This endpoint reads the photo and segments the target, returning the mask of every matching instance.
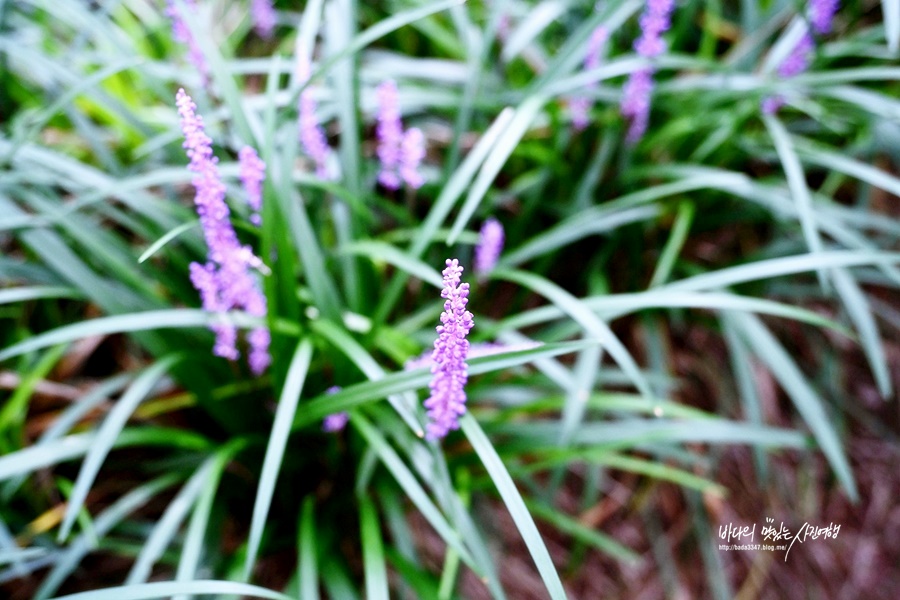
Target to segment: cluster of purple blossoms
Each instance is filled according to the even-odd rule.
[[[251,0],[251,15],[254,26],[254,29],[259,36],[267,39],[271,37],[275,27],[277,20],[272,0]]]
[[[620,108],[621,114],[631,122],[626,139],[631,144],[638,142],[646,130],[649,119],[650,99],[653,87],[653,67],[646,67],[633,72],[624,86]],[[654,58],[666,51],[666,45],[661,36],[670,28],[672,11],[674,7],[674,0],[647,0],[646,7],[639,21],[642,33],[634,45],[635,51],[644,58]]]
[[[476,274],[483,277],[493,270],[497,263],[504,244],[504,230],[502,225],[496,218],[489,218],[483,224],[479,234],[479,241],[475,250],[474,269]]]
[[[246,196],[247,202],[253,212],[250,217],[251,223],[258,226],[262,223],[260,214],[262,199],[262,185],[265,178],[265,164],[259,157],[255,150],[249,146],[245,146],[239,152],[240,177]]]
[[[188,48],[188,60],[193,64],[200,74],[204,85],[206,85],[209,75],[208,66],[201,50],[197,42],[192,35],[188,27],[179,11],[178,7],[173,0],[166,0],[166,5],[165,14],[171,20],[173,39],[180,43],[185,44]],[[185,8],[195,13],[197,10],[195,0],[182,0]]]
[[[602,25],[595,28],[589,40],[583,65],[586,72],[600,67],[602,49],[609,36],[609,30]],[[585,129],[589,123],[589,112],[593,105],[593,101],[588,96],[578,96],[570,100],[568,104],[573,124],[577,132]],[[588,89],[596,88],[596,83],[590,85]]]
[[[839,0],[810,0],[807,12],[810,24],[814,32],[819,35],[825,35],[831,32],[834,17],[839,7]]]
[[[395,81],[387,80],[378,86],[376,91],[378,108],[376,133],[378,142],[377,151],[381,166],[378,178],[379,183],[388,189],[398,190],[403,180],[409,188],[418,189],[425,182],[418,169],[425,156],[425,140],[423,132],[417,128],[410,128],[404,133],[401,121],[397,87]]]
[[[445,300],[441,323],[437,328],[438,336],[434,344],[431,369],[430,396],[424,403],[429,420],[427,427],[427,438],[433,440],[440,439],[459,427],[458,418],[466,412],[466,399],[465,386],[468,376],[467,358],[469,347],[466,337],[473,325],[473,315],[465,309],[468,302],[469,283],[460,283],[463,270],[456,259],[447,259],[443,275],[444,286],[441,295]]]
[[[202,117],[196,114],[196,106],[190,97],[181,88],[175,97],[185,139],[183,144],[190,162],[188,167],[194,174],[192,181],[196,191],[195,204],[208,250],[208,260],[205,264],[193,263],[189,266],[191,282],[199,292],[204,310],[222,315],[233,308],[241,308],[253,317],[264,318],[267,313],[266,299],[249,269],[262,267],[262,262],[253,253],[250,247],[241,245],[229,219],[230,212],[225,201],[226,188],[221,179],[212,147],[212,142],[206,133]],[[253,328],[247,338],[250,349],[248,361],[252,372],[258,375],[265,371],[272,359],[269,354],[270,334],[265,326]],[[239,358],[236,327],[224,319],[210,325],[216,336],[214,354],[232,360]]]
[[[330,152],[324,130],[316,118],[317,104],[308,85],[300,94],[298,106],[299,119],[299,133],[301,142],[306,153],[315,162],[317,176],[323,179],[329,179],[327,163]],[[308,58],[302,56],[298,63],[298,76],[301,84],[305,84],[309,80],[311,68]]]
[[[811,31],[806,31],[778,66],[776,72],[780,79],[788,79],[796,76],[808,70],[812,54],[815,48],[815,43]],[[831,31],[833,19],[839,6],[839,0],[810,0],[807,9],[807,13],[812,31],[819,35],[824,35]],[[764,98],[761,105],[762,111],[766,114],[774,114],[784,105],[785,99],[779,95]]]

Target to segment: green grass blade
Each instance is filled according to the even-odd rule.
[[[67,436],[41,445],[32,446],[0,457],[0,481],[26,474],[38,469],[58,464],[84,455],[95,443],[97,433],[86,433]],[[204,450],[208,448],[208,441],[201,436],[176,429],[158,428],[137,428],[123,431],[115,441],[115,448],[144,445],[182,448],[186,450]]]
[[[247,441],[237,437],[217,451],[212,459],[211,467],[200,497],[195,506],[182,546],[175,578],[179,582],[186,582],[193,579],[200,563],[204,540],[207,533],[208,524],[221,477],[225,469],[236,454],[246,447]]]
[[[377,381],[384,378],[384,371],[375,359],[352,337],[343,329],[338,327],[329,321],[323,319],[312,322],[312,329],[327,339],[351,360],[366,376],[370,381]],[[400,416],[407,424],[417,437],[424,437],[424,432],[414,409],[416,398],[414,394],[407,393],[402,395],[392,394],[388,396],[388,400]]]
[[[730,316],[726,314],[721,317],[724,340],[728,349],[729,361],[736,381],[738,394],[745,418],[751,423],[760,425],[764,423],[762,403],[756,384],[756,379],[750,355],[747,350],[745,343],[740,337],[737,328],[733,323]],[[768,480],[769,465],[766,455],[762,448],[756,447],[753,450],[756,469],[760,481],[764,482]]]
[[[344,387],[341,391],[333,394],[323,394],[312,399],[297,417],[294,424],[295,428],[318,422],[329,414],[350,409],[365,404],[375,402],[391,395],[426,387],[431,378],[430,370],[425,367],[413,370],[392,373],[377,381],[370,381]],[[576,352],[587,347],[597,345],[597,341],[578,341],[547,344],[535,348],[501,353],[469,360],[469,376],[505,369],[528,363],[540,358]]]
[[[859,334],[862,345],[882,398],[888,398],[892,393],[891,377],[888,371],[888,363],[878,328],[867,299],[860,286],[846,269],[836,269],[831,272],[836,291],[840,296],[847,311]]]
[[[248,584],[228,581],[202,580],[187,582],[158,582],[124,586],[86,592],[82,592],[58,597],[53,600],[154,600],[180,594],[190,594],[209,595],[213,594],[243,596],[262,598],[269,600],[296,600],[287,595],[264,588]]]
[[[34,595],[34,600],[45,600],[54,594],[64,581],[78,566],[92,548],[95,539],[104,537],[129,514],[143,506],[159,493],[179,480],[177,475],[171,474],[156,479],[130,491],[107,508],[95,519],[93,529],[80,535],[68,545]]]
[[[153,530],[144,543],[125,581],[126,585],[145,583],[150,575],[154,564],[159,560],[166,548],[170,545],[183,521],[201,493],[209,477],[209,473],[213,465],[214,458],[210,458],[200,466],[169,504]]]
[[[315,497],[307,496],[304,500],[301,516],[298,546],[299,550],[298,563],[299,585],[300,592],[299,596],[300,600],[319,600],[316,534],[315,512]]]
[[[389,595],[386,565],[384,555],[383,543],[376,510],[372,500],[367,496],[363,496],[359,499],[361,536],[366,596],[367,600],[389,600]]]
[[[0,444],[7,452],[19,444],[15,440],[24,437],[21,430],[28,412],[28,405],[37,384],[46,377],[62,358],[68,346],[64,344],[48,349],[27,372],[22,374],[16,387],[10,396],[6,400],[4,405],[0,411],[0,432],[4,437]]]
[[[579,541],[589,545],[610,556],[626,563],[636,563],[639,559],[639,555],[613,538],[597,531],[582,524],[577,520],[566,515],[555,508],[552,508],[538,502],[526,501],[526,505],[534,516],[553,525],[553,527]]]
[[[615,444],[621,447],[629,447],[647,443],[699,443],[756,445],[767,448],[809,448],[808,436],[797,431],[711,418],[684,420],[656,419],[652,420],[642,419],[619,420],[613,423],[595,422],[585,422],[573,437],[572,444],[592,446]],[[520,443],[527,443],[530,451],[537,444],[556,447],[561,428],[558,421],[544,421],[533,419],[526,424],[514,423],[495,424],[489,428],[492,433],[515,436]]]
[[[352,39],[342,51],[329,57],[321,63],[318,69],[311,74],[310,81],[327,72],[336,63],[344,58],[357,52],[382,37],[407,25],[436,13],[440,12],[461,4],[466,0],[444,0],[431,3],[429,5],[395,14],[388,18],[381,20]],[[292,102],[296,102],[296,98],[292,98]]]
[[[775,116],[763,114],[763,120],[773,141],[787,179],[788,185],[796,205],[802,231],[811,254],[820,253],[823,248],[822,241],[817,227],[811,195],[807,186],[805,174],[795,151],[787,130]],[[824,272],[820,270],[818,274],[821,285],[825,285],[826,280]]]
[[[246,560],[244,564],[243,577],[244,581],[248,581],[255,565],[275,486],[293,421],[311,361],[313,349],[312,343],[304,338],[298,344],[290,365],[285,383],[279,401],[263,464],[251,522]]]
[[[493,446],[476,421],[470,414],[464,414],[460,421],[461,428],[484,465],[524,540],[550,596],[554,600],[566,600],[566,595],[557,571],[546,547],[526,506],[513,481]]]
[[[137,262],[142,263],[152,256],[171,241],[183,233],[199,225],[199,220],[194,220],[182,224],[172,229],[148,247],[140,256]]]
[[[22,302],[33,300],[51,298],[83,299],[82,294],[75,289],[56,286],[32,286],[28,287],[20,287],[5,289],[0,289],[0,305]]]
[[[896,54],[900,48],[900,3],[892,0],[882,0],[881,5],[884,18],[885,33],[890,51]]]
[[[220,318],[227,318],[243,329],[259,326],[259,321],[243,313],[232,312],[223,317],[198,309],[166,309],[168,310],[145,311],[92,319],[58,328],[42,334],[38,334],[0,351],[0,361],[25,354],[42,348],[93,336],[144,331],[167,328],[185,328],[204,327]]]
[[[63,540],[67,537],[107,454],[113,447],[125,424],[140,402],[144,400],[170,368],[183,358],[178,355],[172,355],[159,360],[143,372],[125,392],[104,420],[78,474],[72,493],[67,504],[65,515],[61,524],[58,539]]]
[[[381,461],[394,477],[406,495],[449,547],[453,547],[473,570],[480,575],[480,568],[463,545],[462,541],[429,497],[415,476],[403,462],[395,450],[388,443],[381,432],[375,429],[375,427],[357,411],[350,414],[350,421],[377,454]]]
[[[306,278],[317,308],[330,319],[339,320],[342,303],[339,299],[337,288],[326,267],[321,245],[311,222],[303,199],[286,177],[279,181],[281,198],[290,199],[286,203],[286,217],[296,250],[300,258]]]
[[[688,237],[689,231],[694,218],[695,206],[692,202],[681,202],[679,206],[673,227],[655,268],[648,287],[652,288],[660,286],[669,279],[676,260]]]
[[[712,272],[698,275],[670,283],[658,290],[697,291],[715,289],[762,279],[767,279],[817,270],[821,268],[832,268],[871,265],[893,264],[900,263],[900,253],[859,251],[824,251],[817,254],[808,254],[769,259],[722,269]]]
[[[840,153],[828,150],[822,146],[799,138],[795,138],[796,149],[800,156],[806,161],[853,177],[889,192],[896,196],[900,196],[900,179],[888,172]]]
[[[384,242],[372,240],[360,240],[341,246],[341,253],[355,254],[368,257],[375,263],[385,262],[417,278],[438,288],[443,287],[443,279],[440,273],[430,265],[412,256],[395,246]]]
[[[812,432],[824,454],[848,495],[855,502],[858,498],[858,493],[850,465],[842,447],[840,439],[825,408],[823,399],[816,394],[793,359],[767,328],[754,315],[734,315],[735,322],[740,329],[742,334],[757,356],[766,365],[788,394],[797,409]]]
[[[521,246],[509,252],[502,257],[498,265],[506,267],[518,266],[527,261],[557,250],[587,236],[613,231],[622,226],[651,219],[661,214],[658,206],[642,206],[610,211],[607,207],[598,207],[583,211],[532,237]]]
[[[494,270],[493,277],[516,282],[548,299],[579,323],[588,333],[599,341],[623,370],[631,379],[637,389],[648,398],[655,396],[649,384],[631,355],[605,322],[601,320],[578,299],[552,282],[533,274],[522,271],[502,270]]]
[[[527,99],[518,107],[509,123],[497,140],[483,164],[477,176],[470,187],[469,192],[452,227],[447,240],[447,245],[453,245],[484,197],[489,188],[512,153],[516,148],[547,100],[544,96],[535,96]]]

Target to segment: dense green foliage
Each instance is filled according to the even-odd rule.
[[[282,598],[383,598],[413,589],[411,597],[454,598],[460,572],[472,570],[493,597],[506,598],[489,529],[477,507],[503,502],[551,598],[566,597],[562,579],[534,519],[587,548],[629,562],[635,550],[559,509],[555,495],[577,477],[583,510],[605,495],[604,473],[623,472],[680,485],[690,498],[722,494],[711,475],[720,445],[750,445],[763,481],[773,452],[822,453],[846,495],[856,498],[858,487],[843,445],[847,379],[839,352],[858,343],[881,397],[894,395],[882,329],[900,329],[897,307],[900,180],[885,166],[900,156],[897,2],[853,1],[841,6],[832,34],[819,37],[809,72],[784,80],[773,73],[804,13],[798,2],[687,0],[676,5],[666,53],[657,59],[649,129],[637,144],[628,145],[618,103],[626,76],[647,63],[632,52],[643,2],[472,1],[278,1],[279,24],[271,41],[255,35],[244,0],[198,0],[200,10],[188,22],[211,70],[207,86],[172,35],[162,2],[146,0],[0,0],[0,362],[16,383],[0,393],[0,585],[37,572],[36,598],[53,598],[93,551],[130,560],[126,572],[93,579],[94,600],[207,593]],[[238,234],[269,266],[260,276],[268,301],[273,364],[263,377],[212,354],[213,336],[187,271],[205,256],[173,98],[180,87],[192,95],[214,141]],[[429,370],[402,367],[432,346],[442,304],[440,271],[447,257],[460,258],[471,286],[472,342],[501,342],[511,350],[470,360],[469,413],[442,444],[422,439]],[[391,192],[376,184],[375,87],[388,77],[398,82],[404,123],[424,130],[428,151],[423,188]],[[297,138],[297,100],[307,84],[315,95],[340,174],[333,182],[318,179]],[[694,351],[683,340],[702,331],[717,386],[699,404],[683,394],[677,357]],[[250,226],[238,179],[237,151],[254,145],[267,165],[261,228]],[[496,269],[479,281],[469,267],[481,222],[493,215],[506,226],[506,246]],[[767,422],[756,380],[762,371],[778,382],[796,417],[791,428]],[[439,570],[420,557],[410,513],[418,513],[447,547]],[[591,32],[602,23],[612,32],[601,66],[585,72],[581,66]],[[583,94],[595,100],[586,130],[573,130],[567,104]],[[324,416],[349,410],[349,426],[337,435],[321,431]],[[759,104],[775,93],[788,101],[777,113],[764,116]],[[297,56],[314,57],[311,82],[297,78]],[[243,328],[260,322],[236,311],[229,316]],[[729,583],[707,563],[723,594]],[[65,385],[47,393],[48,379]]]

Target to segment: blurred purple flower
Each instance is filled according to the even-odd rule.
[[[376,91],[378,110],[376,118],[377,153],[381,166],[377,181],[387,189],[396,190],[400,188],[402,182],[416,190],[424,183],[424,179],[418,172],[418,168],[425,155],[425,141],[423,133],[417,128],[411,128],[404,132],[399,108],[398,91],[396,84],[393,80],[386,80],[379,85]]]
[[[651,58],[662,54],[666,49],[665,43],[660,36],[671,27],[671,14],[674,7],[674,0],[647,0],[644,13],[640,16],[639,23],[642,31],[641,35],[634,45],[635,50],[640,56]]]
[[[601,25],[593,31],[588,43],[584,61],[584,70],[589,71],[600,67],[602,49],[608,38],[609,34],[608,29]],[[589,97],[579,96],[570,100],[568,104],[574,128],[578,131],[585,129],[589,123],[589,112],[593,105],[593,101]],[[588,86],[588,90],[596,88],[596,82]]]
[[[340,431],[345,427],[349,419],[349,414],[345,411],[344,411],[327,415],[323,421],[322,430],[326,432],[332,433]],[[326,394],[330,395],[336,393],[341,390],[341,386],[332,386],[326,390]]]
[[[459,429],[458,418],[466,412],[466,396],[464,387],[467,381],[468,369],[466,361],[469,345],[466,337],[473,325],[473,315],[465,309],[468,302],[469,283],[459,283],[463,270],[456,259],[447,259],[443,275],[444,287],[440,295],[445,299],[444,310],[441,316],[441,325],[437,327],[438,336],[434,344],[431,369],[432,379],[429,385],[431,395],[424,403],[428,415],[427,434],[428,439],[435,440],[445,437],[449,431]]]
[[[764,98],[761,104],[761,108],[763,113],[771,115],[776,113],[785,103],[785,99],[779,95]]]
[[[298,104],[300,139],[306,153],[315,162],[317,176],[323,179],[328,179],[327,161],[330,151],[324,131],[316,117],[317,106],[311,89],[308,85],[301,93]],[[301,57],[298,66],[298,76],[301,84],[305,84],[309,80],[311,67],[308,58]]]
[[[401,158],[401,147],[403,140],[403,131],[398,102],[398,91],[394,80],[386,80],[377,87],[376,92],[378,107],[376,132],[378,144],[377,153],[381,166],[378,178],[379,183],[388,189],[395,190],[399,189],[401,181],[397,171]]]
[[[267,39],[271,37],[275,27],[277,20],[272,0],[251,0],[251,15],[255,31],[259,36]]]
[[[812,29],[816,34],[823,35],[830,33],[832,27],[833,19],[839,7],[839,0],[809,0],[808,9],[808,15]]]
[[[626,140],[630,145],[636,143],[644,134],[648,125],[650,108],[650,97],[653,87],[653,68],[647,67],[632,72],[623,89],[623,95],[620,106],[621,114],[631,121]],[[639,20],[642,32],[640,37],[634,42],[634,49],[642,57],[653,58],[665,52],[666,46],[661,35],[669,29],[671,24],[671,14],[674,7],[674,0],[648,0],[645,9]]]
[[[201,49],[192,35],[177,6],[173,0],[166,0],[166,4],[165,15],[171,19],[173,39],[178,42],[184,44],[188,47],[188,60],[193,64],[200,74],[203,85],[207,85],[209,74],[208,67]],[[181,0],[185,8],[196,14],[197,9],[195,0]]]
[[[426,154],[424,133],[418,128],[414,127],[407,130],[404,135],[401,145],[400,166],[399,172],[406,185],[413,189],[417,189],[422,186],[424,182],[424,178],[418,171],[420,165]]]
[[[349,413],[341,411],[343,412],[331,414],[325,417],[323,421],[322,430],[329,433],[335,433],[343,430],[349,420]]]
[[[250,217],[250,222],[258,226],[262,223],[260,214],[262,199],[262,185],[265,178],[266,165],[251,146],[244,146],[239,152],[240,177],[246,196],[247,202],[253,212]]]
[[[805,72],[809,65],[810,56],[814,48],[814,41],[811,35],[807,32],[800,38],[791,51],[782,61],[777,68],[777,73],[780,78],[785,79],[793,77],[801,73]]]
[[[642,137],[646,130],[649,121],[650,99],[653,87],[652,70],[647,67],[633,72],[624,85],[620,108],[621,114],[629,120],[630,124],[626,139],[629,144],[634,144]]]
[[[496,218],[489,218],[484,223],[480,231],[478,244],[475,250],[475,273],[480,276],[484,276],[494,269],[498,260],[504,244],[504,230],[502,225]]]
[[[175,97],[185,139],[183,144],[190,162],[188,167],[194,174],[192,181],[196,192],[194,201],[208,249],[208,261],[204,264],[194,263],[190,264],[190,279],[200,295],[203,309],[221,315],[234,308],[241,308],[254,317],[263,318],[267,312],[266,300],[249,269],[262,267],[262,263],[248,246],[241,246],[229,219],[230,212],[225,201],[225,187],[221,180],[210,139],[206,133],[202,117],[196,114],[196,105],[181,88]],[[252,330],[248,340],[251,347],[249,362],[252,371],[258,375],[266,369],[271,360],[268,351],[270,339],[268,330],[263,326]],[[239,358],[236,328],[225,320],[210,325],[216,336],[214,354],[232,360]]]

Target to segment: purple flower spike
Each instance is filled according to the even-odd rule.
[[[254,29],[259,36],[267,39],[271,37],[277,21],[275,11],[273,5],[272,0],[251,0],[251,14],[254,25]]]
[[[424,182],[424,177],[417,171],[426,154],[425,147],[425,140],[423,132],[418,128],[413,127],[407,130],[403,137],[401,145],[400,175],[410,188],[417,189],[422,186]]]
[[[193,64],[200,74],[204,86],[208,81],[209,71],[201,49],[192,35],[177,6],[173,0],[167,0],[165,12],[166,16],[170,18],[172,25],[172,34],[174,40],[187,46],[188,48],[188,61]],[[197,10],[195,0],[183,0],[184,7],[196,14]]]
[[[811,26],[814,32],[820,35],[824,35],[831,32],[833,19],[839,7],[839,0],[809,0],[808,9],[808,15]]]
[[[475,251],[475,272],[480,276],[484,276],[494,269],[498,260],[504,244],[504,231],[503,227],[499,221],[493,218],[489,218],[483,225],[480,231],[479,241]]]
[[[253,212],[249,220],[258,227],[261,223],[260,213],[262,200],[262,185],[265,178],[265,164],[259,157],[254,149],[249,146],[245,146],[239,152],[240,177],[246,196],[247,202]]]
[[[652,71],[648,68],[634,71],[627,81],[623,89],[623,95],[620,106],[620,110],[623,116],[630,120],[630,126],[625,140],[632,145],[642,137],[646,130],[649,118],[650,106],[650,98],[653,87]]]
[[[671,24],[671,14],[674,7],[674,0],[647,0],[644,12],[639,20],[642,33],[634,45],[635,52],[644,57],[650,58],[661,55],[666,49],[665,43],[660,36],[669,29]]]
[[[310,87],[306,87],[300,95],[298,106],[300,139],[306,153],[315,162],[317,176],[323,179],[329,179],[327,164],[330,151],[324,131],[317,119],[316,114],[317,106]],[[310,65],[308,59],[301,58],[298,67],[298,73],[301,83],[305,83],[310,77]]]
[[[397,172],[401,161],[401,146],[403,142],[403,131],[399,108],[397,87],[394,81],[386,80],[379,85],[376,91],[378,106],[376,134],[378,142],[377,149],[377,154],[381,164],[378,180],[386,189],[398,190],[402,182]]]
[[[608,29],[602,25],[595,28],[589,40],[584,60],[584,70],[589,71],[598,68],[601,62],[602,49],[608,38],[609,34]],[[589,112],[593,105],[593,101],[589,97],[582,96],[570,99],[568,104],[574,128],[578,131],[585,129],[589,123]],[[596,88],[596,83],[592,83],[587,89]]]
[[[437,327],[438,337],[435,342],[432,357],[432,379],[429,385],[431,395],[424,403],[428,415],[427,438],[431,440],[440,439],[459,427],[458,418],[466,412],[466,396],[464,387],[467,381],[468,369],[466,361],[469,345],[466,337],[473,325],[473,315],[465,309],[468,302],[469,283],[459,283],[463,270],[456,259],[447,259],[443,275],[444,287],[440,295],[445,299],[444,310],[441,316],[441,325]]]
[[[639,55],[649,58],[661,55],[666,49],[665,43],[660,36],[671,27],[671,13],[674,7],[674,0],[648,0],[644,12],[639,20],[642,34],[633,47]]]
[[[630,125],[626,140],[630,145],[636,143],[644,134],[648,125],[650,108],[650,97],[653,87],[653,68],[645,68],[632,72],[624,87],[620,110],[623,116],[630,120]],[[669,29],[671,24],[671,14],[674,7],[674,0],[648,0],[644,11],[639,21],[642,33],[634,45],[635,50],[641,57],[654,58],[665,52],[666,46],[661,35]]]
[[[376,133],[378,142],[377,153],[381,166],[378,176],[378,182],[387,189],[398,190],[403,182],[411,188],[418,189],[424,183],[424,179],[418,172],[418,168],[425,155],[425,137],[419,128],[412,128],[404,132],[400,114],[397,85],[393,80],[386,80],[378,86],[376,91],[378,107]]]
[[[268,312],[266,300],[249,269],[262,267],[262,263],[247,246],[241,246],[229,219],[230,212],[225,201],[225,187],[221,180],[210,139],[206,134],[202,117],[196,114],[196,105],[182,88],[177,92],[176,101],[185,138],[184,147],[190,160],[188,168],[194,173],[195,203],[208,249],[208,260],[205,264],[193,263],[189,266],[191,282],[199,292],[204,310],[222,315],[235,308],[242,308],[253,317],[264,318]],[[248,339],[250,347],[249,363],[252,371],[259,376],[271,362],[268,350],[271,335],[266,327],[258,327],[251,332]],[[217,336],[213,354],[232,360],[239,358],[236,327],[224,320],[213,323],[210,327]]]

